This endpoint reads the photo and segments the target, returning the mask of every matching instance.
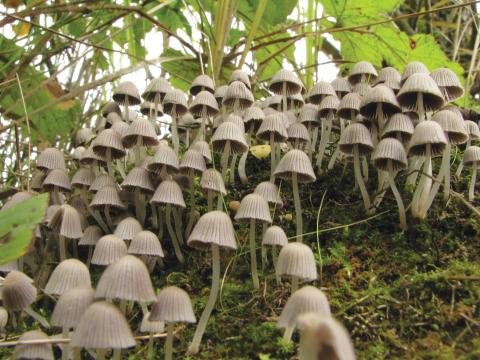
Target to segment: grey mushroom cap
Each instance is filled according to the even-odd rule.
[[[469,146],[465,151],[463,157],[463,164],[468,167],[473,167],[474,165],[478,167],[480,167],[480,147],[476,146]]]
[[[269,141],[272,134],[275,142],[284,142],[288,138],[287,129],[287,125],[285,115],[278,112],[273,114],[267,115],[261,124],[256,134],[258,138],[264,140]]]
[[[339,98],[342,98],[347,94],[351,92],[351,85],[347,79],[342,77],[338,77],[333,80],[332,80],[330,84]]]
[[[360,109],[362,102],[362,97],[357,93],[347,93],[341,100],[337,110],[337,115],[342,118],[347,119],[353,120],[352,115],[354,118],[360,113]]]
[[[211,244],[215,244],[221,247],[235,250],[237,246],[235,237],[235,233],[231,219],[227,214],[221,211],[215,210],[202,215],[194,227],[188,239],[187,244],[192,247],[200,249],[205,249],[209,248]]]
[[[48,227],[55,231],[57,234],[70,239],[80,239],[83,235],[81,217],[80,213],[73,207],[67,204],[63,204],[58,208],[48,222]]]
[[[239,209],[235,215],[235,220],[256,220],[267,223],[271,223],[272,221],[267,201],[260,195],[255,193],[252,193],[247,195],[241,200]]]
[[[465,123],[462,117],[457,115],[453,112],[448,110],[440,110],[432,116],[432,120],[440,124],[445,133],[446,137],[450,144],[456,145],[464,143],[468,140],[469,137]]]
[[[219,106],[223,105],[222,104],[223,97],[225,96],[228,86],[229,85],[221,85],[216,88],[214,94],[215,97]]]
[[[395,68],[391,67],[386,67],[384,68],[383,68],[379,71],[378,76],[375,82],[375,86],[377,84],[384,84],[395,92],[397,92],[401,87],[401,76],[400,74]]]
[[[126,152],[122,143],[121,135],[116,131],[112,129],[105,129],[98,134],[96,138],[92,143],[94,153],[102,157],[107,158],[108,151],[110,151],[112,159],[116,159],[121,158],[125,156]]]
[[[319,115],[323,118],[325,118],[330,114],[336,115],[335,114],[340,103],[340,101],[336,95],[329,95],[331,96],[326,96],[319,105]]]
[[[215,116],[219,111],[218,104],[214,96],[211,92],[207,91],[201,91],[196,95],[191,104],[189,108],[190,113],[195,117],[199,118],[200,117],[208,117]]]
[[[80,160],[80,164],[85,165],[90,165],[95,164],[103,166],[106,165],[106,160],[105,158],[94,153],[93,148],[93,144],[89,144],[91,145],[84,151]]]
[[[121,200],[118,192],[116,188],[111,186],[104,186],[95,194],[89,206],[94,209],[101,208],[108,206],[112,208],[121,209],[125,209],[125,206]]]
[[[164,257],[164,253],[162,248],[160,242],[159,238],[151,231],[143,230],[136,234],[136,235],[130,243],[128,250],[128,254],[142,255]]]
[[[291,142],[295,142],[295,140],[299,140],[302,144],[308,143],[310,140],[310,135],[306,126],[301,123],[294,123],[289,126],[287,130],[288,140]]]
[[[207,75],[202,74],[198,76],[194,79],[190,88],[190,94],[196,96],[199,92],[204,91],[208,91],[212,93],[213,95],[214,91],[214,87],[215,88],[213,80]]]
[[[408,63],[405,67],[400,80],[401,85],[403,85],[408,78],[412,75],[418,73],[425,74],[429,74],[428,68],[421,62],[419,61],[413,61],[409,63]]]
[[[130,216],[121,220],[117,225],[114,231],[114,235],[125,241],[131,241],[139,232],[143,230],[142,226],[139,221],[135,217]]]
[[[99,239],[103,236],[103,232],[101,228],[99,226],[95,225],[88,225],[83,232],[83,234],[78,243],[79,246],[89,246],[96,245]]]
[[[52,345],[49,343],[27,344],[22,344],[23,341],[44,340],[48,340],[49,336],[43,332],[39,330],[32,330],[24,333],[20,336],[18,345],[16,345],[13,354],[13,359],[32,360],[55,360],[54,355],[52,349]]]
[[[430,145],[431,151],[432,156],[439,155],[443,152],[447,144],[447,139],[443,130],[439,123],[432,121],[423,121],[416,126],[408,147],[408,154],[413,155],[420,156],[425,155],[427,145]]]
[[[126,81],[119,84],[117,88],[114,90],[113,99],[116,103],[123,104],[128,100],[128,105],[139,105],[141,102],[141,98],[138,90],[135,84],[129,81]]]
[[[39,155],[36,162],[36,168],[41,170],[66,169],[65,163],[64,156],[63,152],[55,148],[45,148]]]
[[[372,141],[371,135],[369,131],[366,126],[360,123],[352,123],[347,126],[342,134],[341,138],[339,142],[339,148],[343,153],[348,154],[353,154],[355,146],[358,146],[359,154],[364,155],[370,153],[374,147]]]
[[[282,247],[278,259],[276,271],[278,275],[294,276],[302,280],[309,281],[317,280],[317,270],[313,252],[307,245],[297,242],[292,243],[289,243]]]
[[[171,91],[171,87],[169,83],[166,79],[162,77],[152,79],[142,94],[142,96],[146,101],[154,103],[156,97],[160,103],[168,92]]]
[[[431,72],[430,75],[439,87],[444,97],[448,101],[453,101],[463,96],[464,92],[463,86],[455,73],[451,70],[447,68],[440,68]]]
[[[151,204],[158,205],[166,205],[168,204],[183,208],[187,207],[186,206],[180,186],[176,181],[172,180],[165,180],[160,183],[150,201]]]
[[[157,107],[155,110],[155,103],[147,101],[143,101],[140,107],[140,113],[145,116],[148,116],[159,117],[163,116],[163,112],[161,106],[161,101],[158,105],[157,103]]]
[[[113,235],[106,235],[101,237],[97,243],[94,250],[91,262],[93,264],[106,266],[112,264],[123,256],[127,255],[128,250],[126,245],[124,241],[117,236]]]
[[[2,299],[3,305],[7,310],[16,311],[22,311],[36,300],[37,291],[34,285],[32,284],[33,280],[20,271],[12,270],[6,276],[3,281],[2,288]]]
[[[382,134],[382,138],[389,137],[395,137],[399,134],[403,142],[408,142],[410,139],[414,131],[414,126],[410,118],[406,115],[402,113],[397,113],[392,116],[387,122],[385,126]]]
[[[215,151],[223,152],[227,142],[230,142],[230,153],[235,154],[243,153],[248,151],[248,145],[246,142],[244,134],[238,126],[232,122],[223,122],[216,130],[211,139],[212,144]]]
[[[362,76],[364,76],[372,82],[376,80],[378,74],[376,70],[372,64],[366,61],[362,61],[355,63],[348,77],[348,81],[353,85],[357,84],[357,83],[361,82]]]
[[[117,188],[118,185],[113,177],[107,174],[100,174],[95,177],[95,178],[90,186],[89,191],[95,193],[102,188],[107,186]]]
[[[51,318],[51,324],[54,326],[70,329],[76,327],[85,311],[94,300],[95,290],[89,287],[76,287],[64,292],[57,301],[54,308]]]
[[[95,179],[95,174],[92,169],[88,168],[79,168],[74,175],[71,181],[71,183],[72,187],[77,188],[89,188]]]
[[[394,138],[383,138],[378,144],[374,152],[372,157],[375,167],[381,170],[389,171],[389,163],[393,171],[398,171],[406,169],[408,164],[407,155],[403,145],[400,141]]]
[[[171,175],[178,172],[179,164],[178,158],[174,150],[168,146],[160,144],[158,147],[154,155],[152,160],[148,163],[147,169],[150,171],[159,173],[162,169],[166,170],[167,174]]]
[[[135,189],[139,189],[143,192],[148,193],[153,193],[155,189],[151,180],[148,172],[145,168],[139,167],[135,167],[130,170],[121,185],[123,189],[125,189],[130,191],[134,191]]]
[[[381,84],[369,89],[366,94],[362,99],[362,103],[360,108],[360,112],[363,116],[371,118],[377,118],[377,106],[381,104],[381,110],[385,117],[389,117],[396,113],[401,112],[401,108],[392,89],[382,84]]]
[[[84,263],[76,259],[67,259],[58,264],[50,276],[45,288],[45,293],[53,295],[61,295],[71,289],[78,287],[90,288],[91,286],[90,272]]]
[[[236,69],[231,74],[229,83],[230,83],[234,81],[239,81],[245,84],[245,86],[249,89],[251,89],[251,86],[249,77],[247,73],[242,70],[238,69]]]
[[[311,103],[316,105],[320,104],[323,99],[327,96],[336,96],[336,94],[335,90],[331,84],[327,82],[323,81],[318,81],[320,82],[315,83],[311,89],[309,91],[306,97],[307,101]]]
[[[175,286],[168,286],[170,287],[163,288],[158,295],[157,298],[152,307],[149,321],[163,321],[166,323],[176,323],[178,322],[195,323],[196,319],[193,310],[190,298],[186,291]]]
[[[0,330],[3,331],[4,331],[6,326],[8,322],[8,318],[9,318],[8,312],[4,307],[0,307]]]
[[[75,137],[75,145],[78,146],[88,144],[93,137],[94,135],[93,130],[90,128],[81,128],[76,132]]]
[[[150,314],[150,312],[146,312],[143,316],[142,321],[140,327],[140,332],[145,333],[159,333],[164,332],[165,328],[165,325],[163,321],[151,321],[149,320]]]
[[[262,239],[262,245],[274,246],[278,246],[282,247],[288,244],[288,239],[284,231],[280,226],[274,225],[269,227],[268,227]]]
[[[105,117],[110,113],[114,112],[120,115],[121,114],[121,110],[118,104],[114,101],[108,101],[103,107],[101,113],[102,116]]]
[[[188,107],[187,100],[185,94],[181,91],[176,89],[172,89],[174,90],[168,92],[165,96],[162,103],[164,112],[170,115],[178,118],[182,116],[188,112]]]
[[[141,146],[146,146],[150,147],[155,146],[159,143],[154,125],[147,119],[140,117],[132,122],[129,126],[128,131],[122,138],[122,143],[125,148],[131,148],[135,146],[140,143]]]
[[[297,173],[297,181],[303,183],[313,182],[316,178],[310,160],[306,154],[302,151],[297,149],[293,149],[286,153],[282,158],[277,165],[274,171],[274,175],[281,178],[286,179],[290,179],[293,173]]]
[[[210,145],[205,141],[201,140],[197,140],[188,148],[196,151],[200,153],[204,158],[206,162],[211,162],[212,158],[211,154]]]
[[[195,175],[199,175],[206,170],[206,165],[205,160],[202,154],[195,150],[189,148],[184,154],[180,163],[179,169],[182,173],[187,174],[193,173]]]
[[[469,135],[469,139],[472,140],[476,140],[480,138],[480,130],[478,124],[473,121],[469,120],[465,120],[465,126]]]
[[[232,113],[233,114],[229,114],[224,121],[225,122],[231,122],[238,126],[241,129],[242,133],[245,133],[245,125],[243,120],[241,116],[237,115]]]
[[[282,200],[280,192],[277,186],[272,182],[268,181],[265,181],[258,184],[255,189],[254,192],[264,197],[264,198],[268,203],[282,207],[283,205],[283,200]]]
[[[408,109],[417,109],[417,98],[420,93],[423,97],[423,103],[425,111],[432,111],[440,109],[444,104],[444,100],[441,92],[434,80],[428,74],[422,73],[415,73],[408,77],[398,93],[397,98],[400,105]]]
[[[269,90],[270,90],[276,94],[282,94],[285,86],[286,95],[293,94],[301,92],[303,88],[303,84],[297,76],[292,72],[288,70],[284,69],[280,69],[280,70],[276,72],[271,81],[269,86]]]
[[[56,188],[62,192],[71,192],[71,185],[70,180],[66,171],[62,169],[55,169],[50,171],[44,180],[42,186],[44,191],[51,192]]]
[[[200,183],[200,187],[204,192],[211,191],[218,194],[226,195],[226,190],[224,182],[221,173],[213,168],[211,168],[204,171],[201,178]]]
[[[312,127],[316,127],[320,126],[320,118],[318,106],[317,106],[313,104],[305,104],[300,111],[298,118],[298,121],[303,124],[310,128]]]
[[[239,111],[247,108],[251,106],[254,102],[254,98],[251,92],[243,82],[239,81],[234,81],[229,84],[226,92],[223,98],[222,102],[224,106],[235,108],[233,107],[237,106]]]

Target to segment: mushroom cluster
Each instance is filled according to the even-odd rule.
[[[419,62],[408,63],[402,74],[390,66],[379,71],[366,61],[355,64],[347,78],[338,78],[330,83],[321,81],[308,90],[293,72],[281,70],[274,75],[268,88],[272,95],[257,101],[248,75],[240,70],[233,71],[229,84],[218,86],[208,75],[200,75],[192,83],[188,95],[172,87],[164,77],[152,80],[141,95],[133,82],[120,83],[100,113],[95,127],[77,130],[71,157],[54,147],[44,149],[38,155],[31,184],[34,191],[49,192],[49,208],[35,234],[40,240],[34,248],[49,261],[58,264],[43,282],[41,274],[32,279],[25,275],[21,259],[11,264],[1,285],[4,314],[0,320],[16,324],[19,313],[29,314],[46,329],[50,323],[31,308],[40,289],[56,302],[50,324],[62,330],[62,338],[69,339],[62,347],[62,358],[81,358],[83,349],[103,359],[111,350],[115,359],[120,359],[122,349],[134,347],[137,342],[132,329],[136,306],[142,315],[140,331],[150,333],[149,356],[153,356],[153,333],[166,329],[165,358],[172,359],[176,323],[195,323],[196,319],[188,293],[170,281],[157,293],[151,281],[171,263],[186,264],[199,251],[208,250],[211,255],[211,289],[188,352],[196,354],[219,295],[224,254],[236,250],[243,221],[249,228],[248,256],[253,288],[259,289],[264,273],[274,273],[279,285],[285,276],[291,284],[291,294],[278,320],[278,326],[285,329],[284,337],[289,340],[297,327],[301,334],[300,358],[330,358],[355,359],[348,332],[331,315],[328,300],[320,288],[305,284],[317,281],[317,265],[303,225],[301,185],[317,181],[338,164],[352,162],[355,182],[368,215],[380,207],[387,188],[391,189],[398,206],[401,230],[408,228],[404,199],[412,185],[414,190],[410,208],[413,218],[423,219],[442,185],[446,200],[451,190],[451,154],[460,144],[468,143],[462,164],[455,173],[460,177],[463,165],[473,171],[467,198],[473,201],[477,169],[480,165],[480,148],[471,144],[480,138],[479,126],[468,118],[469,113],[447,104],[462,96],[463,89],[457,77],[448,68],[429,71]],[[296,234],[289,238],[281,227],[276,209],[284,205],[280,188],[284,180],[291,184],[295,215]],[[270,156],[270,168],[266,179],[248,173],[249,148],[267,144]],[[244,195],[231,217],[225,200],[237,176],[240,183],[253,185],[254,191]],[[18,346],[17,354],[49,359],[53,357],[50,344]],[[31,197],[31,193],[19,192],[3,205],[4,209]],[[42,331],[24,333],[25,340],[49,338]],[[432,171],[436,155],[441,157],[440,171],[434,178]],[[377,185],[369,183],[371,165],[378,171]],[[263,272],[259,273],[257,262],[260,247]],[[272,261],[268,261],[267,248],[271,248]]]

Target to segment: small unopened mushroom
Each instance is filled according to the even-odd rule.
[[[60,259],[62,261],[66,259],[66,239],[73,239],[75,240],[81,238],[83,234],[80,215],[78,211],[70,205],[64,204],[57,209],[51,219],[49,220],[48,225],[52,230],[58,234]],[[77,244],[74,244],[74,248],[76,249]]]
[[[280,282],[280,277],[276,273],[278,257],[278,251],[277,247],[283,247],[288,243],[288,239],[283,229],[276,225],[274,225],[267,228],[263,236],[262,241],[262,246],[271,246],[272,248],[273,263],[275,271],[277,283],[278,285]]]
[[[200,187],[202,191],[207,193],[207,205],[208,211],[214,210],[214,205],[213,201],[215,195],[220,197],[226,195],[226,189],[221,175],[218,171],[213,168],[204,171],[201,178],[200,183]],[[221,211],[221,207],[216,209]]]
[[[471,177],[469,185],[468,198],[469,201],[473,201],[474,197],[475,187],[477,175],[477,170],[480,166],[480,147],[476,146],[468,146],[464,153],[463,161],[464,165],[471,168]]]
[[[317,279],[317,270],[313,252],[312,252],[311,248],[304,244],[296,242],[289,243],[282,247],[278,259],[276,272],[279,276],[284,275],[290,276],[292,280],[292,292],[297,291],[299,280],[308,281],[312,281]]]
[[[465,126],[467,130],[469,137],[466,144],[466,148],[467,148],[472,145],[471,144],[473,140],[474,141],[480,139],[480,130],[478,124],[473,121],[469,120],[465,120]],[[459,165],[458,167],[455,175],[460,178],[463,168],[463,160]]]
[[[26,360],[55,360],[54,355],[52,349],[52,345],[49,343],[27,344],[22,344],[25,340],[25,342],[37,340],[48,340],[49,336],[43,332],[39,330],[32,330],[22,334],[18,340],[20,342],[16,346],[13,355],[13,359]]]
[[[113,263],[117,260],[123,256],[127,254],[127,247],[124,241],[118,237],[114,235],[105,235],[99,239],[95,247],[92,258],[91,263],[97,265],[107,266]]]
[[[45,288],[45,293],[52,295],[61,295],[69,290],[73,288],[80,287],[90,288],[91,286],[90,272],[84,263],[76,259],[67,259],[57,265],[50,276]]]
[[[111,209],[124,210],[125,206],[121,200],[116,187],[110,186],[104,186],[95,194],[89,206],[95,212],[97,217],[101,218],[100,210],[103,210],[107,221],[108,226],[112,231],[113,227],[113,221],[111,215]]]

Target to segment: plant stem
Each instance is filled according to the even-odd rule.
[[[36,320],[42,326],[46,328],[50,328],[50,325],[46,319],[38,313],[32,309],[30,305],[24,309],[24,310],[26,314],[27,314]]]
[[[167,337],[165,343],[165,360],[172,360],[173,348],[173,337],[174,323],[167,323],[166,326],[167,333]]]

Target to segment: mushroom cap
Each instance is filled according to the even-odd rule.
[[[12,270],[5,276],[2,286],[2,299],[3,305],[7,310],[16,311],[22,311],[36,300],[37,291],[34,285],[32,284],[33,280],[20,271]]]
[[[160,144],[157,148],[152,160],[149,163],[147,167],[148,170],[153,172],[160,173],[162,169],[166,169],[167,174],[171,175],[178,172],[179,164],[178,157],[173,149],[166,145]]]
[[[79,168],[74,175],[71,182],[71,186],[75,188],[84,188],[88,189],[91,185],[95,179],[95,174],[92,169],[88,168]]]
[[[256,133],[262,122],[265,117],[265,115],[263,111],[260,107],[254,106],[250,106],[252,107],[247,108],[244,113],[243,120],[247,129],[252,129],[254,134],[255,133]]]
[[[202,154],[197,151],[192,149],[188,149],[184,154],[180,163],[179,169],[182,173],[187,174],[191,173],[195,175],[199,175],[206,170],[206,165],[205,160]]]
[[[285,95],[295,94],[301,92],[303,88],[303,84],[297,76],[291,71],[284,69],[279,69],[274,75],[271,81],[268,89],[276,94],[282,95],[284,90],[283,89],[285,84]]]
[[[181,91],[176,89],[173,89],[167,93],[164,98],[162,103],[164,112],[174,117],[178,118],[185,114],[188,110],[188,106],[187,101],[185,94]]]
[[[262,239],[262,245],[277,246],[283,247],[284,246],[288,243],[288,239],[284,231],[280,226],[274,225],[269,227],[268,227]]]
[[[302,108],[299,113],[298,120],[301,123],[310,128],[312,127],[316,127],[320,126],[320,120],[319,109],[316,105],[306,103]]]
[[[464,153],[463,160],[463,164],[468,167],[473,167],[474,165],[478,167],[480,164],[480,147],[476,146],[471,146],[467,147]]]
[[[432,120],[438,122],[441,126],[444,131],[448,141],[450,142],[450,144],[456,145],[464,143],[468,140],[469,137],[465,123],[462,117],[449,110],[440,110],[432,116]]]
[[[124,189],[132,191],[139,189],[144,192],[149,193],[153,193],[155,189],[153,185],[148,172],[145,168],[141,167],[135,167],[130,170],[121,185]]]
[[[279,254],[277,265],[277,275],[295,276],[301,280],[312,281],[317,279],[317,270],[313,252],[307,245],[297,242],[292,242],[283,246]]]
[[[225,147],[228,141],[230,144],[230,154],[236,154],[243,153],[248,151],[248,145],[246,142],[244,134],[238,126],[232,122],[223,122],[215,131],[211,139],[214,150],[219,152],[223,152]]]
[[[408,78],[412,75],[418,73],[425,74],[429,74],[428,68],[421,62],[419,61],[413,61],[409,63],[405,66],[405,67],[400,80],[400,84],[403,85]]]
[[[157,104],[157,108],[155,109],[155,102],[143,101],[140,107],[140,113],[145,116],[149,116],[152,114],[153,117],[159,117],[163,116],[163,113],[161,105],[161,100],[159,104]]]
[[[371,80],[369,81],[375,81],[378,75],[376,70],[372,64],[366,61],[361,61],[356,63],[355,63],[348,77],[348,81],[353,85],[357,84],[357,83],[361,82],[362,76],[365,76]]]
[[[84,263],[79,260],[71,258],[72,259],[67,259],[59,263],[55,268],[50,276],[45,288],[45,293],[52,295],[61,295],[71,289],[78,287],[91,288],[91,283],[90,274],[88,269]]]
[[[145,333],[159,333],[164,332],[164,322],[162,321],[151,321],[149,320],[150,314],[150,312],[146,312],[143,317],[142,320],[140,327],[140,332]]]
[[[231,74],[229,83],[231,83],[235,81],[239,81],[243,83],[248,89],[252,89],[251,88],[250,80],[248,74],[242,70],[238,69],[235,69]]]
[[[410,118],[406,115],[402,113],[398,113],[393,115],[386,123],[382,134],[382,138],[389,137],[395,137],[399,134],[403,142],[408,142],[410,139],[414,131],[414,126]]]
[[[140,142],[140,146],[155,146],[159,143],[154,125],[147,119],[140,117],[132,122],[129,126],[128,131],[122,138],[122,142],[125,148],[131,148],[135,146]]]
[[[211,191],[215,193],[215,194],[219,194],[226,195],[226,190],[224,182],[221,173],[213,168],[211,168],[204,171],[201,178],[200,183],[200,188],[205,192]]]
[[[341,136],[339,143],[339,148],[343,153],[348,154],[353,154],[355,146],[358,146],[358,150],[360,155],[364,155],[368,154],[372,151],[374,147],[372,141],[371,135],[367,127],[361,123],[350,123],[345,129]]]
[[[44,219],[44,223],[47,224],[50,222],[53,216],[60,207],[60,205],[56,204],[52,204],[54,205],[49,205],[46,210]]]
[[[310,312],[313,312],[328,316],[331,315],[330,305],[326,296],[321,290],[313,286],[307,285],[296,291],[291,295],[284,307],[277,322],[277,327],[281,328],[294,327],[296,326],[297,318],[299,315]]]
[[[66,169],[64,157],[64,153],[56,148],[46,148],[39,154],[36,163],[36,168],[42,170]]]
[[[120,115],[121,114],[121,110],[118,104],[114,101],[109,101],[102,107],[101,114],[104,118],[105,117],[109,114],[113,112],[114,112]]]
[[[90,186],[89,191],[95,193],[97,192],[104,187],[108,186],[116,189],[117,188],[117,184],[114,178],[111,176],[107,174],[100,174],[95,177],[95,178]]]
[[[383,138],[378,144],[374,152],[372,157],[375,167],[381,170],[389,171],[389,166],[391,166],[391,170],[395,172],[406,169],[408,164],[407,155],[403,145],[400,141],[394,138]]]
[[[159,238],[151,231],[143,230],[136,234],[136,235],[130,243],[128,250],[129,254],[155,256],[164,257],[164,255]]]
[[[56,302],[51,318],[51,325],[64,328],[75,328],[78,324],[84,312],[94,300],[95,291],[89,287],[76,287],[64,292]]]
[[[124,104],[127,100],[129,105],[139,105],[141,102],[141,98],[138,90],[136,86],[133,82],[129,81],[124,81],[118,85],[118,86],[114,91],[113,100],[119,104]]]
[[[155,300],[155,294],[148,270],[144,262],[138,258],[132,255],[127,255],[120,258],[106,268],[99,280],[95,294],[95,299],[116,299],[143,302],[151,302]]]
[[[206,91],[201,91],[196,95],[191,104],[189,108],[190,113],[195,117],[200,118],[204,118],[214,116],[219,112],[218,104],[212,92]]]
[[[222,104],[223,97],[225,96],[228,86],[229,85],[221,85],[216,88],[214,94],[215,97],[219,106],[223,105]]]
[[[292,149],[281,158],[274,171],[274,176],[279,177],[285,179],[290,179],[293,173],[297,173],[297,181],[301,183],[307,183],[315,181],[316,178],[309,158],[307,154],[300,150],[296,149]]]
[[[278,111],[282,111],[282,107],[283,97],[282,95],[275,95],[271,96],[266,98],[266,99],[268,106],[268,108]]]
[[[392,89],[382,84],[381,84],[369,89],[366,94],[362,99],[361,107],[360,108],[360,112],[363,116],[371,118],[377,118],[377,108],[380,107],[384,117],[388,118],[394,114],[401,112],[401,108]]]
[[[90,142],[90,141],[93,137],[94,136],[93,131],[91,128],[81,128],[76,132],[75,137],[75,144],[77,147],[81,145],[84,145]]]
[[[55,360],[53,353],[51,343],[27,344],[22,344],[21,341],[44,340],[49,339],[49,336],[43,332],[39,330],[32,330],[24,333],[18,339],[20,343],[16,345],[13,355],[13,359],[20,359],[24,360],[28,359],[37,360]]]
[[[114,235],[125,241],[131,241],[139,232],[143,230],[142,226],[136,218],[130,216],[121,220],[117,225],[114,231]]]
[[[52,192],[56,188],[63,192],[71,192],[71,187],[70,180],[67,173],[65,169],[54,169],[50,170],[48,174],[44,180],[42,186],[45,191]]]
[[[240,110],[246,109],[251,106],[254,102],[254,98],[251,92],[247,86],[243,82],[239,81],[234,81],[229,84],[225,94],[221,103],[225,106],[234,108],[236,106]]]
[[[342,98],[347,94],[351,92],[351,85],[347,79],[342,77],[338,77],[333,80],[332,80],[330,84],[339,98]]]
[[[330,95],[325,97],[319,105],[319,115],[323,118],[325,118],[330,115],[333,117],[335,114],[340,103],[340,101],[336,95]]]
[[[305,125],[297,122],[290,125],[287,130],[288,140],[291,142],[295,142],[295,140],[299,140],[301,144],[309,143],[310,139],[310,135]]]
[[[204,91],[208,91],[212,93],[213,95],[214,91],[214,87],[215,88],[213,80],[207,75],[202,74],[202,75],[197,76],[193,81],[189,91],[191,95],[196,96],[199,92]]]
[[[67,204],[63,204],[57,209],[51,218],[48,223],[48,227],[54,230],[58,234],[66,238],[73,239],[80,239],[83,235],[82,225],[80,213],[73,207]]]
[[[272,134],[274,142],[284,142],[288,138],[286,120],[286,116],[283,114],[278,112],[273,114],[267,115],[263,120],[257,132],[256,136],[260,139],[264,140],[269,141]]]
[[[107,158],[108,151],[110,151],[111,159],[116,159],[121,158],[125,156],[126,152],[122,143],[121,135],[116,131],[112,129],[105,129],[100,132],[92,143],[94,153],[102,157]]]
[[[96,349],[118,349],[132,347],[136,345],[135,341],[127,321],[121,311],[114,305],[105,301],[98,301],[91,304],[86,310],[81,318],[75,331],[72,337],[71,343],[72,347]]]
[[[431,149],[431,155],[433,156],[441,154],[444,150],[447,144],[447,139],[443,130],[439,123],[434,121],[422,121],[416,126],[408,147],[408,154],[420,156],[425,155],[427,145],[430,145]]]
[[[235,220],[256,220],[267,223],[271,223],[272,221],[268,204],[264,197],[256,193],[252,193],[247,195],[241,200],[239,208],[235,216]]]
[[[346,119],[354,120],[356,116],[360,113],[360,107],[362,103],[362,97],[357,93],[347,93],[341,100],[337,110],[337,116]],[[353,119],[351,118],[353,114]]]
[[[297,94],[293,94],[287,95],[287,108],[301,108],[305,103],[305,101],[301,93],[295,93]]]
[[[254,192],[264,197],[265,200],[269,203],[273,205],[279,205],[281,208],[283,205],[283,203],[280,192],[277,186],[272,182],[268,181],[265,181],[258,184],[255,189]]]
[[[211,155],[210,146],[206,141],[200,140],[196,140],[189,148],[189,149],[194,150],[198,152],[204,157],[206,163],[207,162],[211,162],[212,158]]]
[[[480,130],[478,124],[473,121],[469,120],[465,120],[465,126],[469,135],[469,139],[472,140],[478,140],[480,137]]]
[[[335,90],[331,84],[325,81],[320,81],[316,83],[315,83],[312,88],[308,91],[306,98],[310,103],[318,105],[327,96],[336,96],[336,94]]]
[[[122,118],[122,113],[110,112],[106,117],[106,122],[105,127],[107,128],[111,127],[115,124],[120,123],[124,123],[123,119]]]
[[[106,235],[100,238],[95,246],[92,258],[91,263],[97,265],[110,265],[123,256],[127,255],[127,247],[125,243],[122,239],[115,235],[109,234],[111,235]]]
[[[127,109],[127,111],[123,111],[121,115],[122,121],[126,123],[127,125],[129,124],[138,118],[139,118],[139,113],[135,110],[131,109]],[[113,123],[112,127],[114,125]]]
[[[156,98],[157,98],[160,103],[168,92],[172,89],[169,83],[166,79],[162,77],[152,79],[142,94],[142,96],[146,101],[154,103]]]
[[[391,89],[395,92],[397,92],[401,87],[401,76],[400,74],[395,68],[391,67],[384,67],[379,71],[378,76],[375,82],[375,85],[379,84],[383,84]]]
[[[235,233],[232,222],[229,216],[224,212],[215,210],[202,215],[194,227],[188,239],[187,244],[195,248],[202,249],[210,248],[210,244],[215,244],[221,247],[235,250],[237,246],[235,237]]]
[[[175,286],[170,286],[162,289],[158,295],[157,298],[152,307],[149,321],[163,321],[166,323],[175,323],[180,322],[195,323],[196,319],[193,310],[190,298],[186,291]]]
[[[98,191],[94,196],[89,206],[94,209],[101,208],[108,206],[112,208],[121,209],[125,209],[125,206],[121,200],[118,192],[116,188],[112,186],[105,186],[98,190]]]
[[[361,82],[360,82],[352,86],[352,92],[359,94],[361,96],[365,96],[370,89],[371,87],[369,83]]]
[[[42,191],[42,185],[44,180],[46,176],[46,173],[42,170],[36,169],[38,170],[33,171],[32,177],[30,183],[31,189],[35,191]]]
[[[187,207],[186,206],[183,196],[182,190],[180,186],[176,181],[172,180],[165,180],[160,183],[152,197],[149,203],[156,205],[166,205],[168,204],[183,208]]]
[[[82,236],[78,242],[79,247],[80,246],[87,246],[96,245],[99,239],[103,236],[103,232],[101,228],[99,226],[95,225],[90,225],[85,228],[85,229]]]
[[[93,144],[89,144],[91,145],[85,149],[87,150],[84,151],[80,160],[80,164],[85,165],[90,165],[95,164],[102,165],[102,166],[106,165],[106,160],[105,158],[94,153],[93,148]]]
[[[440,109],[444,104],[444,100],[441,92],[434,80],[430,76],[428,73],[415,73],[409,76],[402,86],[398,93],[397,98],[400,105],[408,109],[417,109],[418,104],[417,100],[420,93],[423,97],[423,103],[425,111],[434,111]]]
[[[33,197],[34,194],[30,192],[24,191],[20,191],[16,193],[6,202],[4,204],[0,211],[2,211],[12,207],[13,206],[18,204]]]

